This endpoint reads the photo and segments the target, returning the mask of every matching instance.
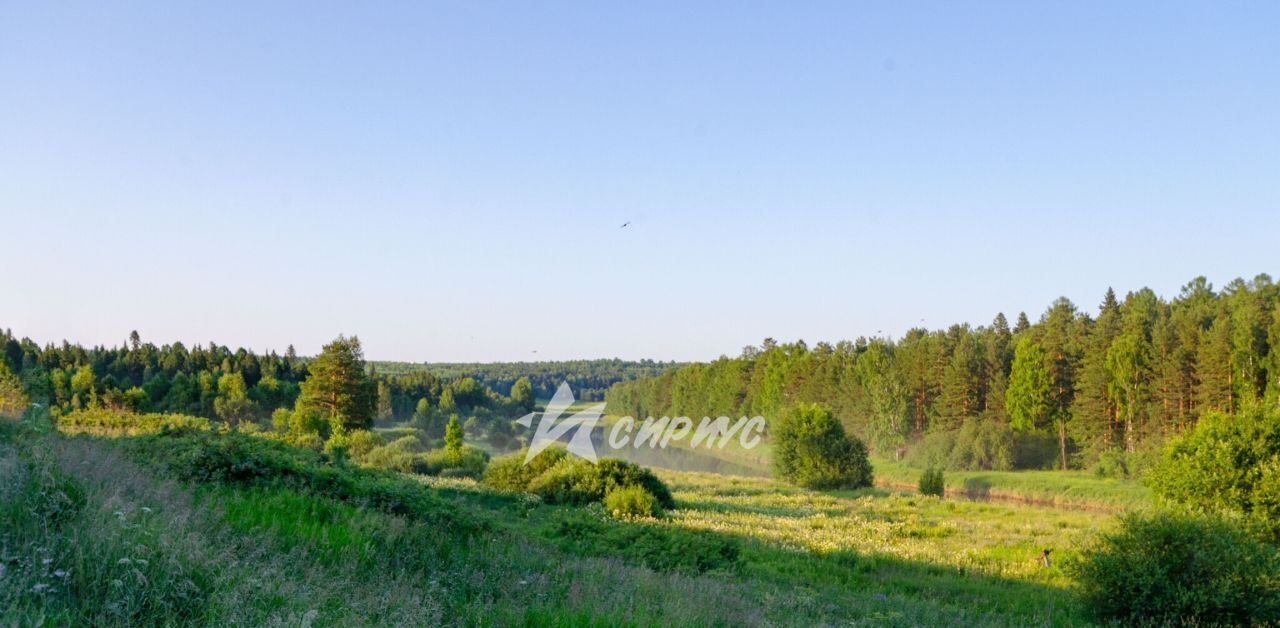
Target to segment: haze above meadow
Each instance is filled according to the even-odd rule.
[[[0,273],[3,325],[39,341],[118,345],[135,328],[150,342],[218,343],[311,355],[339,332],[359,335],[371,360],[487,361],[603,357],[707,360],[769,337],[813,342],[989,321],[997,313],[1038,315],[1059,295],[1092,313],[1109,285],[1121,293],[1147,286],[1170,298],[1189,279],[1204,274],[1217,286],[1273,267],[1280,222],[1280,82],[1275,75],[1277,5],[1259,4],[1231,12],[1177,2],[1153,7],[985,5],[982,11],[940,4],[923,10],[826,4],[733,8],[390,4],[376,13],[350,6],[86,4],[7,6],[0,14],[0,215],[9,272]]]

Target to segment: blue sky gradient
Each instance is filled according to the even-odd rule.
[[[700,3],[128,3],[56,3],[0,3],[0,324],[38,340],[117,344],[134,328],[151,342],[206,342],[311,353],[339,332],[360,335],[371,358],[422,361],[595,357],[709,359],[765,338],[832,340],[959,322],[987,323],[996,312],[1037,314],[1061,294],[1092,312],[1108,285],[1123,293],[1146,285],[1167,296],[1200,273],[1219,286],[1235,277],[1280,272],[1280,3]]]

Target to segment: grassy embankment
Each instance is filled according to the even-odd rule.
[[[1073,625],[1085,622],[1064,573],[1034,562],[1043,546],[1068,557],[1086,532],[1105,523],[1103,514],[1022,505],[942,501],[875,490],[817,494],[765,480],[664,472],[678,505],[662,520],[612,521],[599,509],[545,505],[527,496],[496,493],[469,481],[421,478],[340,466],[323,456],[249,436],[190,429],[180,434],[68,437],[50,432],[37,420],[0,427],[0,483],[5,530],[0,533],[0,605],[8,622],[127,624],[208,623],[386,624],[743,625],[786,623]]]

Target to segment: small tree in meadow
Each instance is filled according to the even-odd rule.
[[[801,404],[787,410],[771,428],[774,473],[792,484],[814,489],[858,488],[871,485],[873,476],[865,445],[858,438],[847,435],[842,425],[828,410],[816,404]]]
[[[922,474],[918,483],[918,490],[923,495],[931,495],[939,497],[943,497],[945,493],[945,482],[942,468],[930,466]]]

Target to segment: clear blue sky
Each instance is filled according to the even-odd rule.
[[[1236,277],[1280,270],[1280,5],[1270,2],[700,3],[543,2],[357,3],[284,2],[0,3],[0,324],[37,340],[117,344],[134,328],[151,342],[207,342],[310,353],[339,332],[360,335],[370,358],[422,361],[595,357],[709,359],[765,338],[831,340],[960,322],[987,323],[997,311],[1037,315],[1060,294],[1093,311],[1107,285],[1121,293],[1147,285],[1167,296],[1200,273],[1219,286]]]

